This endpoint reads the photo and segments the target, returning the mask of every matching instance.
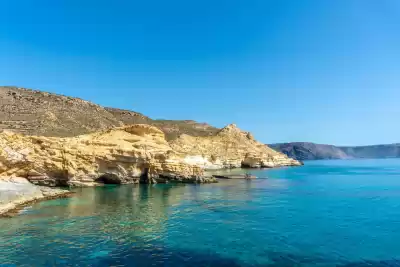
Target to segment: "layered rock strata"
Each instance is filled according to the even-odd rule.
[[[52,186],[74,186],[95,185],[105,183],[119,184],[136,183],[149,183],[173,181],[180,182],[214,182],[212,178],[207,179],[202,177],[203,171],[201,167],[184,163],[182,156],[174,152],[166,140],[162,131],[150,125],[139,124],[121,127],[90,134],[69,138],[27,136],[5,131],[0,134],[0,176],[12,176],[25,177],[34,184]]]
[[[214,135],[207,137],[195,137],[183,135],[168,143],[163,132],[154,126],[143,124],[137,124],[110,129],[82,136],[64,138],[35,136],[29,136],[7,131],[0,132],[0,175],[10,177],[24,177],[34,184],[50,186],[90,186],[109,183],[114,184],[179,182],[201,183],[216,182],[214,177],[204,177],[204,170],[211,169],[245,167],[275,167],[300,165],[301,163],[271,149],[255,140],[250,133],[243,132],[234,125],[227,126]]]
[[[298,166],[303,164],[299,161],[289,158],[285,155],[276,151],[261,143],[255,140],[251,133],[242,131],[233,123],[220,130],[217,134],[206,137],[195,137],[183,134],[178,138],[170,142],[171,147],[178,152],[187,156],[183,160],[189,164],[200,166],[205,169],[238,168],[242,167],[249,168],[267,168],[287,166]]]

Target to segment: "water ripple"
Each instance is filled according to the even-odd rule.
[[[400,254],[398,226],[400,222],[400,177],[392,174],[400,174],[400,161],[386,161],[364,163],[332,162],[312,163],[301,168],[291,168],[261,171],[253,171],[254,176],[270,178],[251,181],[226,181],[216,184],[198,186],[190,185],[129,186],[79,189],[73,198],[48,201],[34,204],[27,211],[12,219],[0,219],[0,266],[12,264],[19,266],[256,266],[400,266],[398,258]]]

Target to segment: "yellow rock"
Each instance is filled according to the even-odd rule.
[[[189,164],[199,165],[209,169],[246,167],[254,168],[263,167],[269,167],[267,168],[286,166],[297,166],[302,164],[299,161],[291,159],[284,155],[255,140],[253,136],[248,132],[241,131],[236,125],[232,124],[222,129],[214,136],[202,137],[194,137],[187,135],[182,135],[177,139],[171,142],[171,147],[176,151],[186,155],[184,161]]]
[[[173,181],[180,182],[215,182],[214,178],[203,178],[204,169],[211,168],[242,167],[271,167],[291,165],[301,165],[298,161],[292,160],[281,154],[254,140],[251,134],[241,131],[234,125],[227,126],[214,136],[204,137],[195,137],[183,135],[170,143],[166,141],[164,133],[156,127],[144,124],[136,124],[106,130],[90,134],[65,138],[34,136],[28,136],[6,131],[0,133],[0,176],[13,176],[24,177],[35,184],[52,186],[57,185],[95,185],[103,183],[139,183],[140,181],[149,183]]]

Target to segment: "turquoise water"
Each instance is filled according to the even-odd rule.
[[[350,160],[346,161],[318,161],[308,162],[302,167],[250,171],[260,179],[250,181],[240,180],[223,180],[219,184],[201,185],[145,185],[79,189],[73,198],[41,202],[23,210],[20,215],[10,219],[0,219],[0,266],[175,266],[400,266],[400,160]]]

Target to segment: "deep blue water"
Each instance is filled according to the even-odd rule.
[[[37,203],[21,212],[17,217],[0,219],[0,265],[33,266],[263,266],[400,266],[400,160],[350,160],[346,161],[318,161],[308,162],[302,167],[250,171],[260,179],[250,181],[240,180],[225,180],[218,184],[202,185],[145,185],[78,189],[75,197]]]

